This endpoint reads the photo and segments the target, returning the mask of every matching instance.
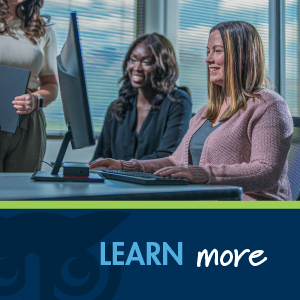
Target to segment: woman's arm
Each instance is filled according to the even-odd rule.
[[[173,161],[168,158],[154,159],[156,160],[141,161],[134,159],[133,159],[129,161],[115,160],[110,158],[105,158],[107,159],[99,159],[95,161],[90,162],[89,164],[91,169],[99,167],[106,167],[108,171],[109,170],[123,170],[141,172],[149,173],[153,173],[158,170],[165,167],[169,166],[173,166],[175,165]]]
[[[41,85],[40,90],[37,91],[37,93],[41,95],[43,98],[43,107],[45,107],[49,105],[50,103],[56,99],[58,92],[58,76],[54,75],[46,75],[48,76],[44,76],[40,77],[40,83]]]
[[[45,107],[55,100],[57,96],[58,92],[58,76],[54,75],[49,75],[40,77],[41,88],[36,92],[43,97],[43,107]],[[14,106],[17,110],[17,114],[29,114],[38,107],[38,96],[29,92],[30,93],[20,96],[16,97],[13,102]]]
[[[43,65],[41,71],[39,75],[40,85],[40,89],[36,92],[43,97],[43,107],[45,107],[55,100],[57,96],[58,90],[58,81],[56,61],[57,51],[57,47],[55,35],[53,30],[51,26],[46,26],[45,45],[43,50],[44,52],[44,58]],[[17,114],[28,114],[37,108],[38,104],[38,96],[33,94],[29,92],[29,93],[15,98],[13,102],[14,106],[17,110]]]
[[[193,175],[193,183],[221,184],[242,186],[245,192],[254,192],[273,188],[278,182],[282,173],[287,157],[288,152],[290,148],[293,129],[293,125],[292,118],[288,109],[287,104],[283,101],[277,101],[267,108],[265,112],[253,127],[252,131],[251,146],[251,153],[250,162],[246,162],[239,164],[228,164],[219,165],[207,164],[203,166],[188,166]]]

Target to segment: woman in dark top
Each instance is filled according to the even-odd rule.
[[[188,128],[191,115],[191,99],[187,88],[177,88],[176,84],[179,74],[175,53],[171,44],[164,36],[154,33],[140,36],[130,46],[123,63],[123,76],[120,80],[123,84],[119,92],[119,98],[111,104],[108,109],[93,160],[102,157],[127,160],[134,158],[144,160],[165,157],[173,153],[182,139]]]

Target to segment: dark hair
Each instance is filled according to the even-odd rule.
[[[154,66],[151,75],[151,84],[156,94],[152,103],[152,110],[157,110],[163,99],[168,96],[171,101],[177,101],[174,96],[174,92],[176,91],[176,80],[178,79],[179,73],[175,52],[169,40],[165,37],[157,33],[150,34],[144,34],[137,38],[130,46],[125,56],[122,67],[123,75],[119,82],[123,84],[119,91],[119,98],[111,105],[112,117],[116,117],[120,121],[124,118],[124,114],[128,108],[130,99],[137,95],[137,89],[132,87],[130,79],[127,70],[127,65],[132,52],[137,45],[144,43],[149,50],[151,51],[154,62]],[[180,87],[183,89],[190,94],[189,90],[185,87]]]
[[[41,37],[45,35],[46,31],[45,27],[49,24],[50,20],[50,16],[40,16],[40,10],[43,6],[44,0],[26,0],[26,1],[17,5],[16,10],[16,14],[22,21],[22,28],[25,32],[25,36],[34,44],[37,44],[37,40]],[[6,15],[9,14],[9,8],[10,4],[8,0],[0,0],[0,21],[3,25],[3,27],[0,31],[1,35],[7,34],[9,29],[7,21],[5,18]]]
[[[231,97],[231,102],[230,106],[221,117],[219,121],[226,121],[238,111],[247,107],[247,99],[255,97],[262,98],[257,92],[262,88],[267,86],[267,79],[265,73],[264,51],[262,41],[258,32],[255,27],[248,23],[243,21],[230,21],[219,23],[210,30],[210,34],[215,31],[219,31],[224,45],[224,74],[225,78],[223,87],[210,82],[210,75],[209,68],[207,68],[208,104],[207,111],[205,117],[212,121],[216,119],[219,113],[220,109],[225,97]]]

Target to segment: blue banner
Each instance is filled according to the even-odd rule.
[[[299,299],[300,244],[298,231],[299,231],[300,210],[168,210],[0,210],[0,300],[17,299],[75,299],[79,300],[100,299],[108,300],[113,299],[228,299],[232,300],[251,299]]]

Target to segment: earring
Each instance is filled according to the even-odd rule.
[[[25,8],[22,4],[20,8],[22,12],[23,10],[24,12]]]

